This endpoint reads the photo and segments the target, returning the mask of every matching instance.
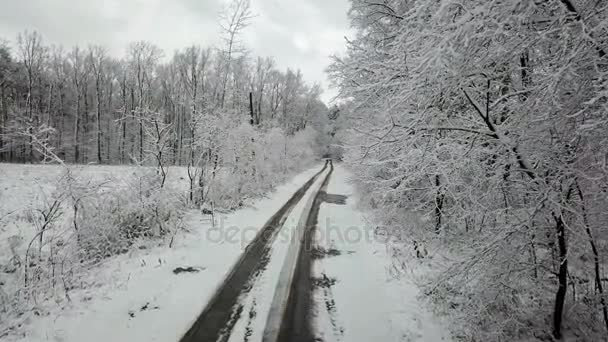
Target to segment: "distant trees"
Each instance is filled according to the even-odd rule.
[[[42,125],[52,128],[48,130],[49,140],[58,155],[68,162],[81,163],[129,163],[133,161],[156,164],[156,160],[147,160],[146,151],[154,147],[156,140],[146,133],[146,123],[156,117],[162,125],[171,125],[167,138],[168,151],[162,155],[173,165],[193,165],[200,146],[197,134],[200,125],[220,122],[236,126],[242,122],[250,123],[263,130],[280,125],[290,136],[302,129],[317,115],[326,115],[326,108],[319,98],[319,87],[306,85],[299,72],[277,70],[272,58],[251,58],[241,53],[242,47],[237,41],[238,35],[251,15],[246,1],[236,1],[226,28],[226,46],[219,50],[194,46],[178,51],[168,60],[163,60],[164,52],[148,42],[135,42],[129,45],[123,60],[110,55],[103,46],[75,47],[66,53],[60,46],[46,46],[38,32],[25,32],[19,36],[16,51],[11,51],[4,43],[0,48],[0,161],[17,162],[38,162],[42,159],[31,146],[28,136],[18,133],[30,130],[36,131]],[[211,120],[212,117],[225,117],[227,120]]]
[[[5,44],[0,45],[0,161],[38,163],[49,159],[35,145],[40,140],[57,156],[68,163],[132,163],[156,166],[163,186],[170,165],[188,166],[190,204],[235,206],[240,204],[235,199],[252,195],[266,189],[273,181],[267,176],[277,171],[267,168],[280,165],[281,172],[293,171],[312,160],[312,151],[322,139],[327,108],[320,99],[321,90],[318,85],[307,86],[300,71],[278,71],[272,58],[251,58],[238,38],[252,17],[248,0],[236,0],[231,2],[222,15],[223,45],[218,49],[193,45],[174,52],[171,58],[164,58],[164,52],[149,42],[142,41],[130,43],[122,60],[111,56],[103,46],[74,47],[66,53],[61,46],[46,46],[38,32],[26,32],[18,36],[18,49],[11,52]],[[271,158],[264,150],[274,143],[280,144],[281,154]],[[215,193],[211,190],[216,183],[223,183],[227,191]],[[285,160],[299,154],[306,156],[294,161]],[[287,146],[296,140],[300,146]]]
[[[9,109],[13,86],[13,76],[16,66],[13,61],[11,54],[7,46],[4,42],[0,42],[0,158],[6,159],[10,159],[10,156],[6,156],[7,152],[4,151],[8,139],[5,135],[8,130],[9,120]]]
[[[350,101],[351,145],[347,155],[360,182],[385,224],[398,225],[419,222],[406,231],[410,235],[430,242],[453,257],[429,291],[456,319],[458,334],[466,339],[488,341],[509,338],[560,338],[569,332],[585,340],[606,339],[608,324],[602,256],[608,252],[608,217],[606,213],[608,181],[606,166],[608,115],[606,41],[607,3],[594,1],[508,2],[466,1],[382,1],[352,0],[350,18],[358,33],[355,40],[348,41],[348,53],[342,58],[336,57],[329,71],[341,90],[341,95]],[[400,235],[402,228],[393,228],[392,233]]]

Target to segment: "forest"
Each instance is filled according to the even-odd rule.
[[[210,320],[223,339],[236,326],[244,336],[263,336],[266,323],[284,324],[255,311],[275,298],[272,274],[302,281],[293,284],[283,279],[285,303],[305,298],[290,323],[310,320],[310,311],[326,313],[327,336],[353,336],[369,305],[378,326],[368,328],[384,333],[412,329],[400,338],[425,342],[425,325],[437,317],[455,341],[605,341],[608,337],[608,1],[592,0],[347,0],[349,28],[343,28],[345,50],[329,57],[324,69],[338,96],[327,102],[320,83],[309,83],[300,71],[282,67],[273,57],[254,56],[242,34],[257,17],[248,0],[230,0],[219,15],[220,43],[213,46],[192,45],[168,52],[151,42],[134,39],[119,57],[102,45],[61,46],[45,39],[45,33],[25,28],[18,36],[0,39],[0,302],[0,337],[22,335],[31,320],[51,317],[69,303],[99,303],[103,270],[112,270],[141,286],[129,294],[149,289],[148,275],[160,270],[167,271],[153,280],[172,288],[186,277],[170,270],[198,273],[205,276],[188,295],[194,298],[200,285],[225,290],[236,312],[220,322]],[[272,245],[289,218],[317,232],[332,225],[339,231],[371,229],[378,242],[324,241],[327,245]],[[279,225],[269,240],[256,240],[249,245],[215,244],[200,237],[225,218],[239,230],[253,221],[255,240],[261,236],[268,218]],[[217,304],[210,296],[188,309],[195,319],[206,303]],[[198,330],[183,318],[172,334]],[[122,312],[137,315],[153,306],[144,297],[141,309]],[[279,250],[293,269],[282,270],[283,260],[269,252]],[[155,292],[168,308],[172,299]],[[91,309],[88,323],[100,321]],[[302,283],[311,287],[291,295]],[[263,322],[252,328],[252,321],[263,316]],[[286,9],[273,2],[280,16]],[[386,252],[388,261],[377,261]]]
[[[252,17],[250,8],[241,1],[222,15],[222,47],[189,46],[170,55],[150,42],[138,41],[128,45],[122,58],[112,57],[104,46],[66,47],[45,43],[42,32],[25,31],[18,36],[12,50],[6,40],[0,47],[0,160],[10,162],[42,162],[45,157],[32,143],[34,136],[42,140],[64,161],[74,163],[117,164],[144,163],[151,148],[159,139],[167,146],[163,158],[172,165],[193,164],[193,152],[200,148],[204,133],[196,131],[218,129],[227,131],[246,122],[256,129],[266,131],[276,127],[290,137],[312,125],[321,126],[319,116],[328,110],[320,99],[321,89],[319,85],[307,85],[300,71],[278,69],[272,57],[253,57],[239,36]],[[219,156],[210,150],[211,160]]]
[[[384,227],[391,238],[396,259],[405,258],[413,240],[426,245],[434,270],[425,276],[425,290],[440,311],[451,317],[454,336],[469,341],[542,340],[564,339],[587,341],[605,340],[608,335],[608,310],[606,300],[606,264],[608,229],[608,142],[606,134],[608,127],[608,2],[589,0],[521,1],[450,1],[352,0],[349,17],[356,34],[347,43],[348,53],[336,56],[328,70],[342,97],[349,100],[345,106],[349,130],[346,157],[380,227]]]

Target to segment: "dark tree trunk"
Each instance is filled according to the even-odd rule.
[[[143,114],[140,114],[139,131],[139,154],[140,162],[143,162]]]
[[[62,157],[62,159],[65,159],[65,155],[64,157],[65,152],[63,149],[63,131],[65,128],[65,97],[64,86],[60,86],[60,102],[59,104],[60,118],[58,134],[57,149]]]
[[[263,87],[261,91],[260,90],[260,95],[258,99],[257,108],[256,119],[256,123],[258,126],[261,122],[262,104],[263,96],[262,98],[263,91]]]
[[[135,89],[131,87],[131,115],[134,120],[135,116]],[[131,156],[133,156],[135,143],[136,144],[134,134],[130,133],[130,152]],[[133,123],[136,124],[136,122]]]
[[[558,290],[556,294],[555,305],[553,319],[553,334],[556,339],[561,339],[562,335],[561,326],[565,299],[567,291],[568,264],[567,255],[567,246],[565,234],[565,225],[563,219],[562,214],[558,213],[559,216],[554,217],[556,222],[556,230],[558,242],[559,261],[560,261],[558,276]]]
[[[76,112],[75,125],[74,130],[75,128],[74,137],[75,141],[74,148],[74,159],[75,163],[78,163],[80,155],[79,145],[80,145],[79,139],[80,131],[80,94],[78,94],[77,97],[77,108]],[[76,92],[79,92],[78,88]]]
[[[128,113],[127,106],[127,95],[126,82],[123,78],[122,92],[123,108],[123,114],[121,122],[122,137],[120,147],[120,164],[124,164],[125,160],[126,138],[126,133],[127,111]]]
[[[84,102],[83,129],[84,139],[83,144],[85,147],[83,150],[83,162],[86,163],[88,162],[88,145],[89,121],[89,113],[88,94],[87,96],[88,90],[88,86],[86,82],[84,85]]]
[[[6,126],[7,122],[5,112],[6,112],[5,107],[6,107],[5,98],[5,90],[4,85],[0,84],[0,161],[5,161],[6,159],[6,153],[4,150],[4,142],[3,138],[4,128]]]
[[[97,101],[97,109],[96,122],[97,154],[97,163],[100,164],[102,163],[101,152],[101,142],[102,138],[101,125],[101,109],[102,105],[101,96],[101,86],[99,76],[98,76],[96,81]]]
[[[435,178],[435,184],[437,188],[437,190],[435,202],[435,215],[436,221],[435,232],[440,234],[442,219],[442,212],[443,208],[444,196],[443,192],[441,189],[440,175],[436,175]]]
[[[531,83],[531,70],[528,49],[524,50],[520,56],[521,78],[522,85],[524,89],[528,88],[528,87]],[[526,98],[526,95],[524,94],[523,100],[527,99]]]
[[[53,96],[55,87],[54,83],[51,83],[49,87],[49,91],[48,96],[46,114],[47,114],[46,123],[48,127],[52,127],[53,122],[52,121]],[[45,137],[47,141],[50,141],[50,134],[47,130],[46,136]]]
[[[585,226],[591,249],[594,256],[594,267],[596,287],[597,291],[599,292],[600,302],[602,308],[602,312],[607,334],[608,332],[608,309],[604,294],[603,286],[601,278],[600,265],[600,260],[599,253],[588,222],[587,213],[584,196],[582,191],[577,181],[576,185],[579,197],[581,201],[583,219]]]
[[[249,94],[249,100],[250,114],[251,118],[250,119],[250,124],[253,125],[254,125],[255,121],[255,117],[253,103],[253,95],[251,91]]]
[[[111,135],[112,137],[111,123],[113,115],[112,110],[113,85],[112,81],[110,81],[110,86],[108,96],[108,108],[107,121],[106,144],[106,162],[110,163],[112,162],[111,153]]]

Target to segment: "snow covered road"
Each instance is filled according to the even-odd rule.
[[[313,281],[312,328],[315,340],[328,342],[339,341],[354,342],[385,341],[418,341],[422,342],[449,341],[449,335],[432,315],[418,300],[418,288],[408,279],[396,279],[389,275],[388,267],[391,263],[384,245],[375,236],[371,225],[364,218],[356,206],[357,196],[348,181],[349,173],[342,166],[337,166],[330,180],[327,190],[326,201],[321,204],[313,250]]]
[[[301,187],[265,225],[247,247],[220,287],[216,291],[194,324],[182,338],[181,342],[210,341],[257,341],[262,339],[276,288],[282,275],[282,270],[289,251],[297,246],[299,239],[293,238],[297,231],[302,216],[308,217],[307,204],[316,194],[331,170],[326,162],[325,167]]]

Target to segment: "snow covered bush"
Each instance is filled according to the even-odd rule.
[[[318,157],[318,131],[312,127],[296,129],[289,133],[272,120],[265,125],[256,125],[243,118],[243,114],[237,111],[227,109],[218,112],[198,112],[192,121],[194,141],[189,152],[188,173],[190,187],[188,198],[189,204],[208,210],[215,208],[229,210],[243,206],[251,199],[263,195],[293,174],[311,166]],[[324,115],[323,110],[315,115]]]
[[[98,261],[117,254],[124,253],[139,239],[157,239],[168,235],[176,229],[184,207],[184,200],[183,195],[169,187],[161,187],[164,178],[152,169],[141,168],[140,172],[134,173],[123,179],[121,185],[109,191],[102,189],[96,192],[96,196],[87,196],[85,192],[78,194],[73,206],[77,206],[75,224],[77,228],[77,240],[83,258]]]
[[[163,178],[155,169],[146,167],[133,168],[128,174],[120,176],[92,177],[90,173],[83,172],[83,167],[62,167],[61,171],[54,184],[41,191],[37,201],[29,208],[4,216],[0,224],[16,234],[2,241],[2,248],[6,247],[7,252],[0,255],[1,278],[0,295],[0,321],[10,325],[0,325],[0,336],[12,329],[30,315],[44,313],[48,306],[70,300],[71,291],[88,286],[81,279],[101,262],[113,256],[128,252],[137,246],[163,244],[167,246],[179,227],[185,206],[184,192],[167,185],[161,187]]]
[[[274,128],[267,131],[263,131],[247,123],[244,123],[231,129],[226,129],[226,139],[217,150],[217,163],[207,163],[205,172],[199,173],[203,175],[213,175],[205,184],[209,187],[204,189],[206,201],[216,207],[226,209],[232,209],[242,206],[250,199],[261,196],[291,175],[311,166],[317,157],[314,152],[314,130],[305,130],[297,132],[292,136],[287,136],[280,128]]]

